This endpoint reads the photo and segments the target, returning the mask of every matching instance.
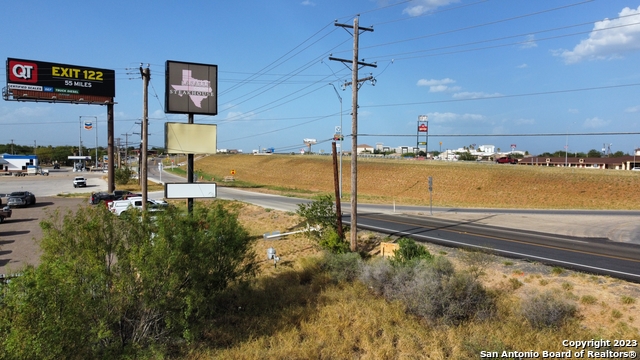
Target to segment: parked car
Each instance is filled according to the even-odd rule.
[[[36,198],[34,194],[28,191],[19,191],[17,192],[13,192],[8,196],[7,205],[11,207],[26,206],[32,205],[36,203]]]
[[[74,188],[83,187],[87,187],[86,180],[84,177],[79,176],[74,178],[73,183]]]
[[[3,207],[5,208],[0,209],[0,223],[5,222],[3,221],[7,218],[10,218],[12,214],[12,211],[10,207],[8,206]]]
[[[60,164],[57,163],[53,165],[53,169],[60,169]]]
[[[109,202],[115,200],[115,196],[106,192],[96,192],[91,194],[90,200],[90,204],[94,204],[92,205],[98,204],[101,202]]]
[[[501,157],[496,159],[496,163],[503,163],[516,164],[518,163],[518,159],[510,156],[504,156],[506,157]]]
[[[130,197],[135,196],[140,197],[143,195],[134,193],[128,190],[114,190],[113,194],[115,198],[114,200],[125,200]]]

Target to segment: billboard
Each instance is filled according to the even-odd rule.
[[[15,100],[32,98],[41,99],[77,101],[100,101],[115,97],[115,71],[112,70],[81,66],[12,58],[8,58],[6,63],[7,87]]]
[[[206,115],[217,115],[217,65],[212,65],[171,61],[166,61],[165,78],[165,113],[195,114]]]
[[[215,154],[217,143],[217,125],[211,124],[195,124],[167,122],[165,125],[165,148],[167,153],[172,154]]]

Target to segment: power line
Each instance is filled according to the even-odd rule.
[[[604,135],[608,136],[631,135],[639,135],[640,132],[594,132],[590,133],[543,133],[521,134],[433,134],[429,133],[429,137],[531,137],[570,136],[600,136]],[[412,134],[358,134],[358,136],[373,137],[416,137],[416,133]]]

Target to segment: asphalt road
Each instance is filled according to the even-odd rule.
[[[555,210],[459,209],[406,206],[358,204],[358,225],[360,229],[367,229],[399,236],[410,236],[419,241],[427,241],[452,246],[462,246],[487,249],[504,255],[568,267],[590,272],[610,275],[640,282],[640,227],[637,220],[640,212]],[[30,190],[38,196],[38,204],[34,207],[15,210],[13,216],[0,226],[0,274],[25,263],[35,264],[39,255],[39,249],[33,240],[42,236],[38,224],[46,212],[57,208],[74,208],[87,199],[50,197],[62,193],[89,193],[93,191],[106,191],[107,186],[102,173],[76,173],[63,169],[59,171],[52,171],[50,176],[12,177],[0,178],[0,193],[21,190]],[[282,211],[296,211],[299,204],[308,200],[264,194],[219,186],[217,198],[236,200]],[[72,184],[73,176],[85,175],[89,187],[76,189]],[[162,182],[184,182],[184,178],[163,172]],[[160,175],[155,166],[149,168],[149,178],[159,182]],[[345,223],[349,223],[349,204],[342,205]],[[161,198],[163,193],[149,193],[150,198]]]

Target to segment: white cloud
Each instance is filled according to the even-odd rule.
[[[525,63],[522,64],[517,66],[517,68],[521,69],[526,68],[529,66]]]
[[[562,56],[567,64],[577,63],[585,59],[593,60],[597,60],[618,58],[627,53],[640,50],[640,24],[637,24],[638,17],[632,15],[640,15],[640,6],[636,9],[625,7],[619,14],[619,18],[611,20],[607,19],[596,22],[593,29],[588,39],[583,40],[571,50],[561,50],[556,52],[556,55]]]
[[[448,84],[456,83],[454,82],[456,81],[449,78],[445,78],[440,80],[432,79],[431,80],[421,79],[417,82],[417,86],[429,86],[430,88],[429,92],[438,92],[453,91],[457,91],[461,88],[457,86],[448,86]]]
[[[313,2],[309,0],[305,0],[301,2],[302,5],[309,6],[313,6],[317,5]]]
[[[442,113],[437,112],[433,113],[428,113],[429,120],[438,123],[450,123],[460,121],[481,121],[485,119],[484,115],[476,114],[469,114],[467,113],[463,114],[459,114],[450,112]]]
[[[524,49],[533,48],[538,46],[536,42],[535,41],[535,36],[533,35],[527,35],[526,38],[527,39],[523,42],[521,42],[521,46],[520,47]]]
[[[486,98],[502,96],[503,95],[499,93],[487,94],[489,93],[479,92],[461,92],[453,95],[454,100],[455,99],[469,99]]]
[[[607,126],[610,122],[611,121],[601,119],[597,117],[592,117],[594,118],[586,119],[583,124],[585,128],[601,128]]]
[[[640,112],[640,105],[638,106],[636,106],[630,107],[626,109],[625,108],[625,112],[630,113]]]
[[[53,109],[48,106],[36,106],[32,107],[24,106],[11,110],[7,109],[2,111],[2,115],[0,115],[0,121],[15,122],[17,118],[21,120],[26,119],[30,120],[43,118],[50,117],[53,113]]]
[[[459,2],[461,0],[418,0],[410,2],[413,3],[402,11],[410,16],[418,16],[422,15],[427,12],[436,8]]]
[[[516,119],[513,123],[517,125],[531,125],[535,124],[535,120],[533,119]]]

